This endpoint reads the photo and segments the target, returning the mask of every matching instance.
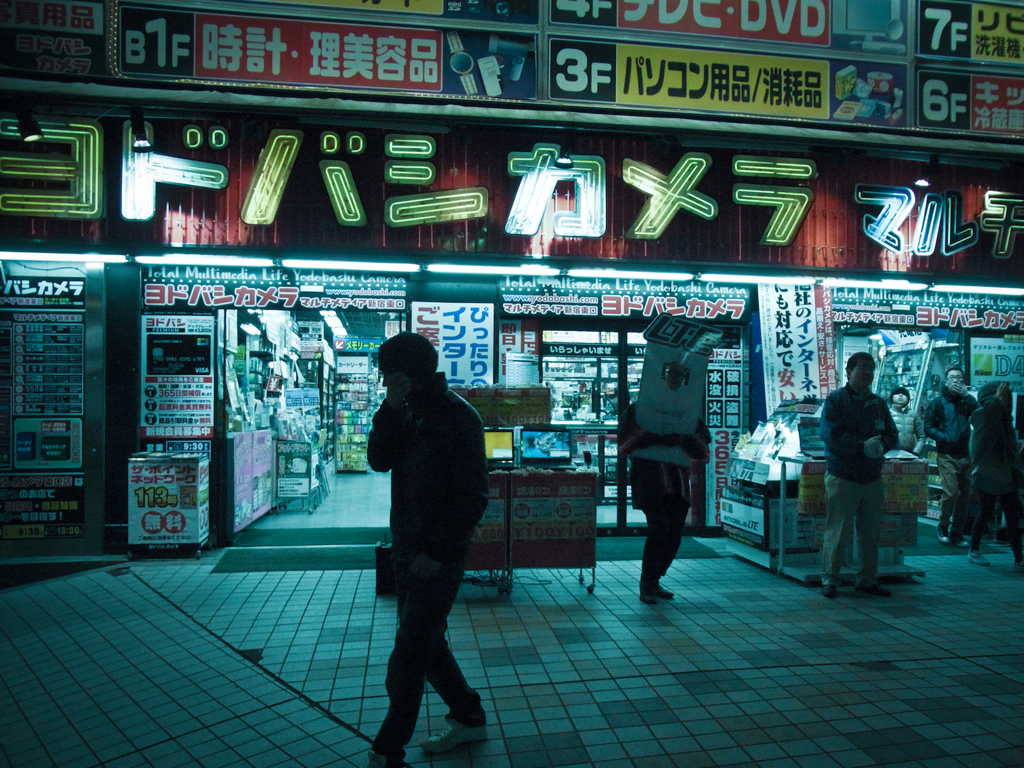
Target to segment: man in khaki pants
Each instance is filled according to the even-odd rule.
[[[871,392],[875,365],[870,353],[858,352],[849,357],[846,368],[848,384],[830,393],[824,405],[820,429],[826,457],[826,474],[825,478],[827,515],[822,554],[822,594],[828,598],[836,598],[844,551],[852,533],[851,528],[855,524],[860,563],[856,583],[856,590],[870,595],[889,596],[891,591],[877,584],[878,548],[881,515],[884,502],[884,490],[881,474],[885,453],[898,446],[898,432],[885,400]]]

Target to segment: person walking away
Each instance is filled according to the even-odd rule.
[[[843,555],[851,535],[851,526],[855,524],[860,563],[855,586],[858,591],[875,596],[889,596],[891,592],[877,583],[880,525],[884,502],[884,488],[881,476],[885,453],[897,446],[899,437],[895,424],[885,401],[871,392],[875,365],[870,353],[857,352],[848,359],[846,369],[848,384],[829,393],[823,408],[820,429],[826,457],[826,523],[822,553],[822,594],[828,598],[836,598]]]
[[[940,542],[960,547],[970,546],[963,538],[971,489],[970,476],[970,418],[978,406],[976,399],[968,393],[964,380],[964,372],[958,365],[946,368],[946,380],[939,397],[932,402],[926,412],[924,422],[926,435],[935,442],[937,454],[936,460],[942,488],[940,503],[940,516],[937,534]]]
[[[690,506],[689,467],[630,455],[630,481],[633,507],[641,509],[647,520],[647,532],[642,558],[639,598],[644,604],[656,604],[658,599],[673,599],[674,593],[664,588],[660,583],[675,559],[682,539],[682,531]],[[629,455],[635,450],[656,445],[681,447],[694,459],[706,463],[710,457],[711,434],[703,421],[699,420],[694,435],[659,435],[642,429],[636,422],[636,406],[633,402],[623,412],[618,450],[619,455]]]
[[[438,355],[431,342],[419,334],[402,332],[384,342],[377,352],[387,397],[374,416],[367,448],[368,463],[377,472],[391,472],[391,507],[392,555],[396,584],[398,626],[385,680],[390,706],[370,751],[368,768],[400,768],[416,726],[426,682],[430,684],[449,708],[448,729],[419,743],[426,752],[443,752],[460,744],[487,738],[486,717],[479,693],[469,686],[445,638],[447,619],[460,589],[471,536],[488,502],[488,473],[482,419],[470,405],[448,388],[444,373],[437,372]]]
[[[909,408],[910,399],[910,392],[904,387],[896,387],[890,395],[890,411],[899,435],[899,449],[921,457],[924,448],[925,440],[924,424],[922,418],[914,411]]]
[[[1017,569],[1024,570],[1020,525],[1022,506],[1020,495],[1021,481],[1024,477],[1024,464],[1021,460],[1016,431],[1012,422],[1012,398],[1007,382],[991,382],[982,386],[978,393],[979,407],[971,414],[970,456],[973,488],[979,493],[980,509],[972,529],[968,561],[973,564],[987,566],[991,564],[980,551],[980,543],[998,501],[1005,517],[1008,536]]]

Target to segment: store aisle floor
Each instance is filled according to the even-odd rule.
[[[984,544],[992,567],[973,567],[961,555],[913,558],[927,576],[893,584],[893,598],[873,598],[843,587],[837,600],[733,557],[676,561],[665,582],[678,596],[648,607],[637,600],[638,562],[600,562],[592,595],[567,571],[521,570],[509,596],[484,585],[466,584],[450,618],[450,639],[472,683],[482,691],[491,719],[491,739],[432,759],[414,746],[408,759],[415,768],[540,768],[545,766],[831,768],[886,766],[909,768],[1024,766],[1024,652],[1020,647],[1024,581],[1007,548]],[[236,767],[360,766],[387,707],[383,679],[395,628],[394,597],[375,597],[373,570],[213,573],[219,552],[197,561],[142,561],[0,591],[0,764],[26,768]],[[444,708],[431,692],[415,738],[443,725]]]

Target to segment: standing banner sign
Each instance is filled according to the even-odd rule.
[[[478,387],[493,384],[495,369],[493,354],[495,330],[494,307],[490,304],[470,304],[439,302],[412,302],[412,331],[428,338],[437,348],[439,359],[438,370],[446,375],[450,387]]]

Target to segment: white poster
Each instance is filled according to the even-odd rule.
[[[758,285],[761,322],[765,385],[766,411],[770,416],[784,400],[800,400],[806,397],[824,398],[835,385],[835,342],[830,303],[831,293],[820,286],[810,285],[803,286],[763,283]]]
[[[450,387],[478,387],[495,383],[494,345],[495,327],[494,304],[467,304],[447,302],[412,302],[412,331],[430,339],[437,348],[439,357],[438,370],[446,375]]]

